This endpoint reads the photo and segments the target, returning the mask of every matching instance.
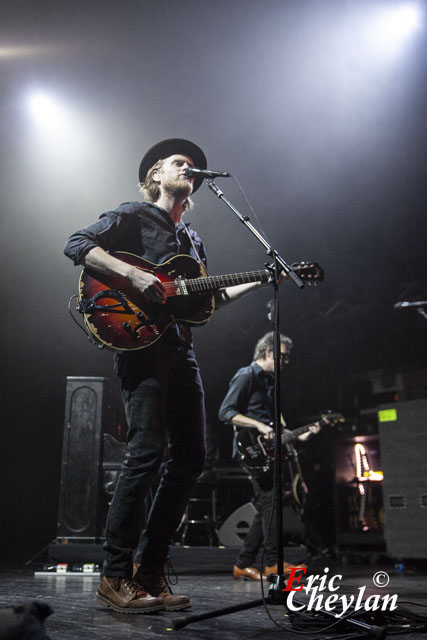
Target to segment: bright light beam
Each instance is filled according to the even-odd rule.
[[[30,92],[26,97],[26,104],[31,116],[33,138],[29,139],[38,157],[39,164],[47,163],[50,171],[53,167],[65,171],[78,164],[83,156],[87,156],[91,138],[81,113],[76,111],[65,104],[53,94],[39,90]]]
[[[373,51],[379,54],[391,55],[399,50],[407,40],[409,36],[422,26],[422,17],[420,5],[416,2],[412,2],[390,7],[378,9],[373,20],[369,20],[369,24],[367,24],[365,33],[366,43]]]
[[[383,30],[385,36],[398,40],[404,38],[419,27],[421,24],[421,18],[419,6],[414,4],[408,4],[389,11],[389,15],[384,15]]]
[[[38,92],[31,95],[28,100],[30,111],[37,124],[52,130],[57,130],[65,125],[67,120],[65,111],[53,98],[46,94]]]

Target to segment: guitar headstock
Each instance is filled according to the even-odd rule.
[[[300,262],[294,262],[291,266],[293,270],[298,276],[302,280],[308,284],[316,284],[324,280],[324,272],[320,265],[313,262],[308,262],[302,261]]]
[[[333,426],[339,423],[345,422],[345,417],[340,413],[329,410],[320,415],[319,421],[323,425],[329,425]]]

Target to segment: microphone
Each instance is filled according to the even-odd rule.
[[[403,301],[402,302],[398,302],[394,304],[394,309],[399,309],[411,307],[420,307],[427,306],[427,301],[417,301],[413,302]]]
[[[194,167],[190,167],[185,170],[186,177],[195,177],[199,176],[204,178],[227,177],[231,177],[231,174],[227,172],[216,171],[205,169],[201,169]]]

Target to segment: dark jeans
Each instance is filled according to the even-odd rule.
[[[132,561],[140,563],[148,570],[164,565],[167,556],[170,539],[180,522],[194,484],[203,469],[205,420],[204,411],[204,397],[200,373],[193,351],[161,339],[149,348],[119,356],[116,361],[116,368],[121,381],[128,425],[128,452],[124,461],[107,518],[106,529],[104,575],[127,577],[132,576]],[[159,469],[166,453],[165,464],[144,531],[144,503],[153,477]]]
[[[273,504],[273,491],[272,486],[262,487],[254,480],[252,480],[255,492],[255,500],[254,505],[256,509],[256,514],[248,533],[236,559],[236,565],[241,569],[254,566],[257,555],[262,545],[267,538],[268,527],[271,511]],[[276,564],[277,558],[276,512],[274,509],[269,538],[265,548],[265,554],[264,558],[266,566],[271,566]]]

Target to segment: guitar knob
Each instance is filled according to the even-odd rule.
[[[125,330],[126,331],[130,333],[131,331],[131,326],[129,322],[124,322],[123,321],[122,326]]]

